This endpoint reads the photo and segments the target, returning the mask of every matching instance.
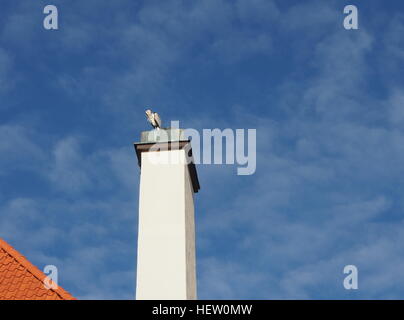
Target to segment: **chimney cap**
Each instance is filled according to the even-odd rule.
[[[141,143],[154,143],[174,141],[178,141],[187,140],[184,133],[184,129],[174,128],[157,128],[157,129],[146,131],[141,132],[140,144]]]

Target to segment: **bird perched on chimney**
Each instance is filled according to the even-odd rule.
[[[159,130],[161,127],[162,122],[158,114],[159,113],[153,112],[149,109],[145,111],[147,118],[148,122],[156,129]]]

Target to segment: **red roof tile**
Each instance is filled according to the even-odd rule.
[[[0,238],[0,300],[74,300],[75,298],[69,293],[59,286],[57,289],[46,289],[44,283],[46,275],[33,265],[23,256],[6,242]]]

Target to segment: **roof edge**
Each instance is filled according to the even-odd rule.
[[[47,276],[38,268],[34,265],[24,256],[4,240],[0,237],[0,247],[2,248],[19,263],[24,267],[35,277],[42,282],[44,282],[44,280]],[[54,288],[48,289],[59,295],[62,299],[67,300],[78,300],[59,285],[57,289],[52,289]]]

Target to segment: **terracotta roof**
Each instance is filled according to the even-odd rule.
[[[6,242],[0,238],[0,300],[74,300],[75,298],[62,288],[59,285],[57,289],[46,289],[43,282],[46,277],[46,275],[33,265],[23,256]]]

